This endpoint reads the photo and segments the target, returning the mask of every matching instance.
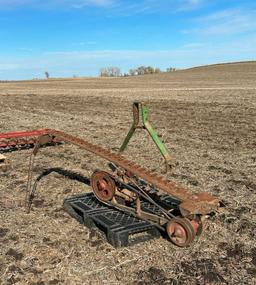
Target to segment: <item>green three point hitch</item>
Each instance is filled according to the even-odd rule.
[[[127,148],[128,144],[134,133],[136,129],[144,129],[147,131],[159,150],[165,161],[166,169],[166,173],[171,169],[171,165],[172,159],[166,147],[162,141],[160,139],[156,132],[150,124],[148,120],[148,118],[149,108],[142,102],[134,102],[133,105],[133,123],[124,141],[119,150],[119,153],[121,153]]]

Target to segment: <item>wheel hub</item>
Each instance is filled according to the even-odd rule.
[[[183,247],[190,245],[193,241],[196,235],[196,227],[195,223],[191,223],[188,219],[184,218],[174,218],[167,223],[166,230],[168,235],[170,239],[174,244],[178,246]]]
[[[114,179],[111,177],[109,173],[102,171],[97,171],[93,173],[91,177],[91,186],[93,190],[94,193],[98,199],[103,201],[106,202],[112,200],[115,194],[115,191],[116,187]]]

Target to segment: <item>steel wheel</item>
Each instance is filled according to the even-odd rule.
[[[195,238],[196,234],[194,227],[188,219],[184,218],[174,218],[167,223],[166,230],[171,242],[180,247],[185,247],[191,244]]]
[[[95,195],[98,199],[103,201],[106,202],[112,200],[115,194],[115,191],[116,187],[114,179],[109,175],[109,173],[102,171],[97,171],[93,173],[91,177],[91,186]]]

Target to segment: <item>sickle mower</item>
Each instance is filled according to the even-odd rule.
[[[140,128],[146,130],[154,141],[165,161],[167,170],[170,168],[171,158],[166,148],[148,121],[148,109],[143,103],[135,102],[133,105],[134,122],[123,143],[118,153],[113,153],[107,149],[61,131],[50,129],[45,129],[33,134],[39,136],[36,143],[30,159],[26,205],[29,212],[34,195],[35,189],[32,185],[32,175],[34,160],[37,153],[41,146],[57,141],[67,142],[77,146],[106,160],[109,167],[109,171],[95,170],[90,179],[90,184],[94,194],[95,199],[105,206],[134,217],[151,225],[168,235],[170,240],[176,245],[182,247],[188,246],[194,241],[195,237],[201,234],[205,219],[211,214],[218,211],[221,203],[219,199],[205,192],[197,193],[193,193],[183,187],[177,185],[163,176],[148,170],[128,159],[122,155],[136,129]]]
[[[0,133],[0,153],[13,151],[23,149],[33,148],[35,145],[37,141],[39,136],[41,136],[45,134],[45,130],[40,130],[28,131],[12,132],[4,133]],[[60,143],[59,139],[54,137],[48,143],[48,145],[52,145]]]
[[[45,134],[45,130],[35,130],[33,131],[24,131],[16,132],[0,133],[0,166],[0,171],[5,172],[9,169],[10,165],[10,161],[4,156],[1,153],[5,153],[25,149],[33,148],[35,145],[37,141],[39,136],[41,136]],[[59,144],[61,144],[61,142],[58,138],[52,137],[52,139],[45,145],[48,146],[53,146]]]

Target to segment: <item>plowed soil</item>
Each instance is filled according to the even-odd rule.
[[[59,129],[115,151],[121,144],[132,122],[132,102],[136,100],[144,101],[150,108],[150,120],[166,144],[174,159],[175,166],[168,178],[194,191],[206,191],[221,198],[226,205],[225,211],[210,219],[202,236],[188,248],[181,249],[162,238],[137,243],[125,248],[116,249],[107,243],[103,235],[89,230],[68,215],[63,209],[63,199],[92,190],[89,186],[63,175],[63,171],[74,172],[88,178],[95,169],[105,169],[106,162],[89,153],[69,144],[42,149],[37,156],[34,179],[48,169],[49,173],[40,180],[31,213],[25,213],[24,208],[28,163],[31,150],[4,153],[12,167],[8,171],[0,174],[0,284],[31,284],[35,285],[60,284],[210,284],[256,284],[255,210],[256,196],[256,62],[246,62],[202,67],[165,74],[125,78],[88,78],[0,83],[0,132],[46,128]],[[146,133],[139,130],[124,155],[140,164],[161,173],[164,169],[162,159]]]

